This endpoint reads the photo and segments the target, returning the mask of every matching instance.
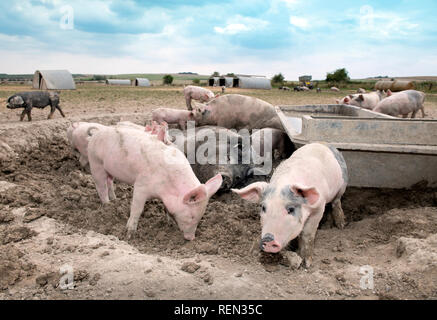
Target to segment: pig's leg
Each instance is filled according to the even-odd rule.
[[[408,114],[404,114],[403,116],[402,114],[402,118],[404,118],[404,119],[408,117]]]
[[[27,110],[25,109],[24,109],[20,117],[20,121],[23,121],[26,114],[27,114]]]
[[[192,100],[191,96],[187,97],[186,98],[186,105],[188,110],[191,111],[192,109],[191,100]]]
[[[303,266],[308,269],[311,266],[314,246],[315,237],[319,223],[323,215],[324,207],[323,205],[322,208],[319,212],[316,212],[308,218],[300,235],[299,236],[299,253],[303,260]]]
[[[182,130],[186,130],[186,124],[185,120],[181,120],[180,122],[179,120],[179,125],[181,129]]]
[[[110,175],[108,175],[107,181],[108,191],[108,195],[110,200],[115,200],[116,198],[115,192],[114,189],[113,177]]]
[[[54,112],[56,111],[56,107],[53,105],[51,105],[51,109],[50,113],[48,117],[48,119],[52,119],[53,117]]]
[[[342,209],[341,202],[341,197],[337,197],[332,203],[332,216],[334,220],[334,222],[337,228],[342,229],[344,229],[345,225],[345,218],[344,213]]]
[[[418,111],[419,110],[415,110],[412,114],[411,119],[414,119],[415,118]]]
[[[81,155],[80,154],[79,161],[82,167],[84,167],[88,164],[88,160],[85,156]]]
[[[108,188],[107,183],[108,175],[106,171],[104,169],[102,165],[90,162],[90,165],[91,173],[94,179],[96,186],[97,191],[102,203],[105,204],[109,203]]]
[[[137,229],[138,221],[144,209],[145,203],[150,197],[149,191],[147,185],[144,181],[139,181],[134,184],[134,188],[133,197],[131,205],[130,216],[127,223],[127,238],[130,239],[133,237]]]
[[[61,114],[61,116],[65,118],[65,115],[62,110],[60,106],[58,105],[57,104],[56,108]]]
[[[32,120],[31,113],[31,109],[29,109],[28,111],[27,109],[27,113],[28,121],[31,122]]]
[[[422,113],[422,117],[425,118],[425,115],[424,106],[421,106],[420,109]]]

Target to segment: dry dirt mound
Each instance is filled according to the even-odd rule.
[[[406,244],[405,254],[398,258],[397,249],[401,236],[423,241],[424,252],[434,243],[432,236],[436,234],[437,204],[436,190],[401,190],[347,189],[342,205],[349,223],[344,231],[330,227],[330,219],[325,219],[316,239],[314,266],[309,270],[296,270],[281,256],[263,256],[257,250],[260,228],[257,206],[243,201],[233,194],[222,194],[211,199],[206,213],[199,226],[195,242],[185,242],[178,228],[167,218],[161,201],[149,201],[139,222],[137,236],[129,245],[117,239],[123,240],[132,194],[132,186],[116,183],[116,194],[118,199],[105,206],[100,204],[91,175],[79,166],[66,141],[65,130],[69,122],[63,120],[35,124],[23,124],[17,128],[1,126],[1,140],[17,154],[0,161],[0,230],[2,242],[1,252],[20,250],[37,266],[37,272],[29,272],[15,260],[6,267],[16,271],[3,282],[10,290],[2,298],[27,297],[34,294],[45,297],[65,297],[53,283],[58,283],[60,261],[74,263],[76,270],[81,270],[78,280],[82,285],[67,297],[103,297],[166,298],[183,297],[177,294],[172,295],[169,286],[160,294],[159,276],[149,277],[154,289],[146,292],[136,284],[135,272],[124,259],[135,251],[139,261],[146,256],[163,261],[191,290],[186,298],[204,297],[233,299],[241,297],[254,298],[355,298],[359,297],[382,298],[437,298],[436,285],[428,277],[435,274],[435,260],[433,254],[425,269],[421,265],[406,261],[410,247]],[[118,272],[120,281],[126,281],[125,292],[115,290],[118,285],[103,281],[108,271],[98,262],[120,248]],[[371,290],[360,289],[360,267],[371,265],[375,272],[375,288]],[[105,249],[86,247],[80,240],[86,241],[90,237],[105,237],[114,242]],[[53,218],[62,230],[58,243],[56,232],[52,237],[51,244],[47,242],[47,231],[52,230],[46,219]],[[113,117],[104,115],[102,123],[111,124],[123,119],[141,123],[147,116],[136,118],[117,115]],[[192,274],[179,270],[186,261],[202,266]],[[29,276],[29,283],[23,282],[23,290],[16,282]],[[196,282],[180,276],[185,274],[196,276]],[[97,289],[92,283],[101,283]],[[242,278],[238,283],[234,278]]]

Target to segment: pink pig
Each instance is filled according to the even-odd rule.
[[[191,100],[193,99],[202,102],[202,103],[207,102],[215,97],[213,92],[211,90],[204,88],[196,86],[186,86],[184,89],[184,94],[186,102],[186,105],[188,110],[192,110]]]
[[[89,136],[91,130],[96,129],[100,129],[107,128],[106,126],[96,123],[78,122],[74,122],[76,123],[71,124],[67,130],[67,137],[73,149],[78,151],[80,155],[79,157],[79,161],[82,167],[85,167],[88,163],[88,140]]]
[[[293,239],[299,236],[299,251],[306,268],[312,264],[312,256],[315,236],[319,223],[322,218],[326,204],[332,202],[333,209],[332,213],[334,221],[339,228],[344,228],[344,215],[341,205],[341,198],[346,189],[348,178],[347,168],[344,158],[337,149],[323,144],[313,143],[299,149],[287,160],[281,163],[272,176],[270,183],[262,182],[254,183],[240,190],[232,190],[246,200],[257,203],[262,203],[261,217],[262,233],[260,248],[266,252],[277,253],[282,249]]]
[[[396,116],[401,115],[406,119],[411,112],[411,118],[415,118],[418,111],[421,109],[422,117],[425,117],[424,104],[425,98],[425,94],[422,92],[414,90],[408,90],[399,92],[394,94],[389,90],[387,93],[388,97],[377,104],[373,111],[385,114],[392,116]]]
[[[178,124],[181,129],[185,130],[187,125],[187,121],[194,121],[194,118],[192,112],[185,110],[165,108],[159,108],[152,111],[152,117],[153,121],[156,121],[160,123],[165,121],[169,124]]]
[[[88,154],[91,172],[95,182],[98,194],[103,204],[115,198],[113,183],[114,178],[128,184],[134,185],[134,190],[129,219],[127,223],[128,238],[133,236],[137,228],[139,218],[143,211],[146,201],[152,199],[161,199],[169,213],[175,220],[187,240],[194,240],[197,226],[205,212],[209,199],[220,187],[223,181],[220,173],[202,185],[194,174],[188,161],[183,153],[174,145],[164,143],[166,133],[162,126],[156,131],[152,126],[152,131],[148,132],[125,127],[109,127],[102,130],[94,131],[89,143]]]

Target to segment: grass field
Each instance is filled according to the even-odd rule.
[[[67,91],[61,91],[61,105],[67,116],[82,114],[89,114],[139,112],[148,112],[158,107],[185,108],[185,103],[182,86],[155,86],[148,88],[113,86],[107,86],[103,84],[86,84],[77,85],[77,90]],[[321,94],[314,91],[306,92],[287,92],[276,89],[268,90],[254,90],[234,88],[227,88],[226,94],[234,93],[256,97],[275,105],[333,104],[338,99],[356,91],[349,89],[343,89],[338,94],[325,89]],[[6,101],[8,97],[17,92],[31,90],[30,86],[20,85],[4,85],[0,86],[0,122],[17,121],[20,110],[15,111],[6,109]],[[437,118],[437,94],[427,94],[425,106],[427,118]],[[45,119],[48,113],[48,109],[41,110],[36,109],[32,112],[34,120]],[[209,88],[216,93],[220,93],[222,89],[216,88]],[[57,118],[60,114],[55,114]]]

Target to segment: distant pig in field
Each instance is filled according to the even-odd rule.
[[[205,212],[209,199],[220,187],[222,183],[222,178],[219,174],[203,184],[199,182],[184,154],[172,144],[168,145],[163,142],[166,133],[162,126],[156,134],[125,127],[109,127],[102,130],[93,131],[88,148],[88,154],[91,172],[95,182],[98,194],[103,204],[115,198],[113,187],[113,178],[134,186],[129,219],[127,223],[128,239],[136,232],[139,218],[143,212],[146,201],[152,199],[161,199],[169,213],[175,220],[185,239],[194,240],[197,226]]]
[[[341,100],[336,100],[337,104],[340,104],[353,105],[364,109],[373,110],[376,106],[385,96],[385,92],[381,91],[375,91],[377,92],[373,92],[364,94],[358,94],[350,95],[345,97]]]
[[[341,153],[336,149],[323,144],[313,143],[299,149],[287,160],[281,163],[272,176],[270,183],[262,182],[253,183],[242,190],[232,190],[244,199],[253,202],[262,204],[261,217],[262,234],[260,246],[263,251],[271,253],[278,253],[293,239],[299,236],[299,251],[305,267],[311,266],[315,235],[319,224],[322,218],[326,204],[332,202],[332,213],[336,227],[343,228],[345,224],[344,215],[341,205],[341,198],[346,189],[348,178],[346,163]]]
[[[217,98],[205,104],[195,103],[195,107],[193,111],[193,116],[197,127],[198,126],[213,125],[235,130],[246,129],[250,130],[254,129],[273,128],[283,130],[282,125],[274,107],[270,104],[262,100],[252,97],[235,94],[229,94]]]
[[[160,123],[164,121],[170,124],[178,124],[181,129],[185,130],[187,125],[187,121],[193,121],[194,119],[193,115],[191,111],[185,110],[165,108],[159,108],[152,111],[152,117],[153,121]]]
[[[191,100],[196,100],[202,102],[202,103],[207,102],[215,97],[213,92],[211,90],[204,88],[196,86],[186,86],[184,89],[184,94],[186,102],[186,105],[188,110],[192,110]]]
[[[411,112],[411,118],[414,118],[420,109],[422,113],[422,117],[425,117],[424,105],[425,97],[425,93],[414,90],[408,90],[399,92],[394,94],[389,90],[387,94],[389,96],[377,104],[373,111],[385,114],[392,116],[397,116],[401,115],[406,119]]]
[[[340,90],[336,87],[331,87],[331,91],[336,92],[340,92]]]
[[[99,130],[107,127],[98,123],[76,122],[71,124],[67,130],[67,137],[70,144],[74,150],[79,152],[79,161],[82,167],[85,167],[88,163],[88,140],[91,134],[91,130]]]
[[[18,93],[8,98],[7,103],[7,108],[12,109],[20,108],[24,108],[19,120],[22,121],[27,113],[28,121],[32,121],[31,112],[33,107],[40,108],[42,109],[49,105],[51,106],[51,110],[48,119],[51,119],[56,109],[61,113],[62,117],[66,117],[59,105],[59,93],[55,92],[39,91],[31,91],[25,92]]]

